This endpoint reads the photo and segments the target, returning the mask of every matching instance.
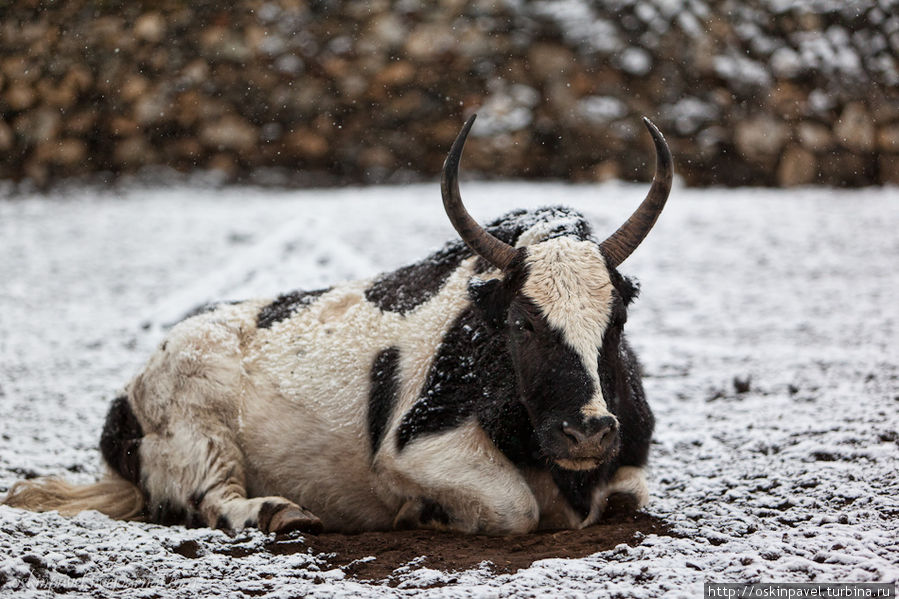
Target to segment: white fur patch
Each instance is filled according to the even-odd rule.
[[[609,495],[615,493],[624,493],[633,495],[637,503],[637,509],[644,507],[649,501],[649,493],[644,469],[640,467],[628,466],[622,466],[616,472],[606,491]]]
[[[526,263],[530,269],[522,292],[539,307],[550,325],[562,332],[565,341],[580,357],[597,390],[596,396],[581,410],[585,418],[611,415],[602,396],[598,372],[598,351],[610,319],[613,286],[603,257],[594,243],[565,237],[560,237],[529,246]]]

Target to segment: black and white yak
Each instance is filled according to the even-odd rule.
[[[470,216],[459,198],[458,162],[474,116],[463,127],[444,164],[441,188],[445,210],[461,238],[420,262],[377,277],[269,299],[222,305],[175,325],[143,370],[112,403],[99,444],[110,473],[98,483],[78,487],[54,478],[16,483],[5,500],[6,505],[70,514],[94,508],[113,517],[234,529],[257,527],[265,531],[354,531],[428,527],[502,535],[544,528],[578,528],[597,522],[611,493],[624,493],[639,507],[649,500],[644,472],[654,421],[645,399],[638,362],[622,331],[637,288],[616,269],[646,237],[666,202],[672,179],[671,157],[661,133],[644,118],[655,145],[656,169],[650,192],[635,213],[605,241],[597,242],[583,216],[564,207],[511,212],[482,229]]]

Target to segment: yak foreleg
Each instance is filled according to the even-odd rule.
[[[432,528],[499,535],[529,532],[536,528],[539,517],[537,501],[520,472],[495,446],[476,423],[470,422],[448,432],[424,436],[414,440],[398,452],[388,455],[382,450],[376,466],[382,474],[386,488],[402,494],[404,499],[393,523],[398,528]]]

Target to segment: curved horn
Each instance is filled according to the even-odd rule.
[[[445,211],[456,231],[472,251],[500,270],[505,270],[516,255],[516,250],[511,246],[496,238],[480,226],[468,213],[461,200],[458,183],[458,169],[463,147],[476,115],[472,115],[465,124],[453,144],[445,161],[442,172],[441,189]]]
[[[616,267],[631,255],[653,227],[666,202],[671,188],[673,172],[671,155],[664,137],[650,120],[644,116],[643,121],[652,137],[656,151],[656,162],[655,171],[651,187],[646,197],[637,209],[618,230],[600,244],[600,248],[612,267]]]

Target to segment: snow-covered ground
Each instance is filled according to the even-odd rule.
[[[640,543],[574,560],[546,559],[513,574],[494,574],[488,566],[450,575],[411,563],[395,573],[391,583],[358,581],[311,554],[273,555],[261,549],[268,537],[255,531],[231,538],[218,531],[117,522],[92,512],[70,519],[0,507],[0,595],[49,596],[56,592],[108,597],[310,596],[325,597],[423,595],[436,597],[501,596],[699,596],[704,581],[899,581],[899,209],[899,188],[861,190],[675,190],[654,232],[620,270],[641,280],[643,293],[629,315],[629,335],[647,370],[646,386],[658,423],[652,460],[650,512],[671,526],[674,536],[648,535]],[[285,191],[244,188],[72,189],[46,197],[0,199],[0,491],[24,476],[59,474],[84,483],[101,471],[97,442],[109,400],[141,366],[169,324],[204,301],[265,295],[370,275],[418,259],[455,235],[442,212],[437,184],[391,188]],[[563,203],[588,213],[600,237],[614,229],[641,200],[645,185],[463,184],[463,194],[475,217],[485,220],[513,208]],[[195,557],[182,556],[185,541],[193,541]]]

